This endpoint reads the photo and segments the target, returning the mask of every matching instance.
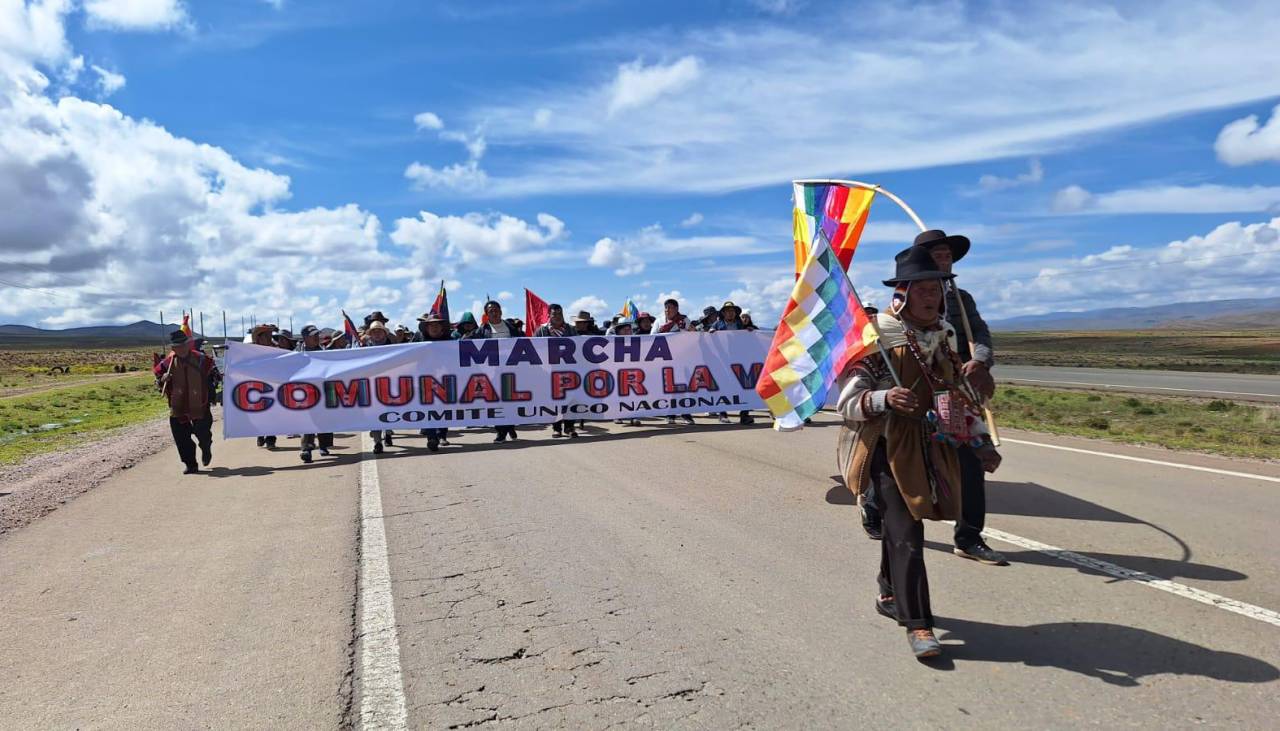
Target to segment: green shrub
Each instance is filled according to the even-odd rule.
[[[1213,400],[1207,404],[1206,409],[1210,411],[1219,412],[1225,412],[1230,411],[1236,408],[1237,404],[1233,401],[1221,400]]]
[[[1085,421],[1085,426],[1098,430],[1108,430],[1110,427],[1110,422],[1108,419],[1101,417],[1091,417]]]

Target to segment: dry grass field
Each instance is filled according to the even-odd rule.
[[[998,361],[1005,364],[1230,372],[1235,373],[1280,374],[1280,330],[1240,332],[1204,332],[1169,330],[1149,331],[1039,332],[997,332],[994,336]]]

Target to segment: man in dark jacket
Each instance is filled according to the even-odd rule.
[[[503,319],[501,306],[497,301],[491,300],[484,307],[486,322],[478,329],[475,338],[492,338],[517,337],[523,335],[523,331],[517,328],[514,322]],[[509,438],[514,441],[519,437],[514,425],[497,425],[495,442],[502,443]]]
[[[558,304],[551,304],[548,309],[549,315],[549,321],[535,330],[534,337],[571,337],[576,334],[574,330],[565,320],[562,306]],[[565,435],[572,439],[576,439],[579,435],[572,420],[559,420],[552,424],[554,438]]]
[[[443,316],[432,310],[419,317],[419,331],[414,337],[414,342],[430,342],[449,341],[453,339],[450,329],[450,325]],[[420,434],[426,436],[428,449],[433,452],[438,451],[441,444],[447,444],[447,428],[427,428],[420,430]]]
[[[312,451],[318,447],[320,456],[329,456],[334,440],[333,433],[302,434],[300,457],[303,463],[312,463]],[[296,350],[300,352],[310,352],[323,350],[320,339],[320,330],[314,325],[306,325],[301,331],[302,340]]]
[[[583,310],[576,315],[573,321],[574,335],[593,335],[597,336],[605,334],[596,324],[594,317],[588,311]]]
[[[154,370],[159,386],[169,405],[169,422],[173,438],[181,460],[185,466],[184,475],[200,472],[196,459],[196,444],[192,443],[193,436],[200,449],[202,465],[208,466],[212,460],[211,441],[212,417],[210,407],[210,396],[215,388],[216,368],[211,358],[194,349],[191,337],[183,330],[175,330],[169,336],[171,353],[155,365]]]
[[[366,336],[367,342],[365,347],[381,346],[395,344],[391,337],[391,333],[382,321],[373,318],[366,330]],[[392,430],[371,430],[370,435],[374,441],[373,453],[378,454],[384,453],[384,446],[394,446],[393,442],[394,434]]]
[[[958,354],[961,359],[963,375],[983,397],[990,397],[996,389],[990,371],[994,364],[994,353],[990,330],[978,311],[975,301],[968,292],[960,289],[952,281],[946,289],[946,317],[957,333]],[[985,524],[986,505],[985,496],[985,473],[980,459],[972,448],[966,446],[959,449],[961,469],[961,517],[956,524],[953,550],[956,555],[990,565],[1007,565],[1004,555],[987,546],[981,534]],[[917,235],[914,244],[927,249],[942,272],[952,273],[953,265],[968,253],[971,244],[967,237],[947,234],[940,230],[930,230]]]

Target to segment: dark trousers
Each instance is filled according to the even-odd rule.
[[[189,422],[183,422],[170,416],[169,422],[173,438],[181,460],[185,465],[193,467],[198,465],[196,457],[196,444],[191,440],[194,437],[201,450],[207,450],[211,448],[212,437],[211,432],[212,421],[211,417]]]
[[[515,426],[507,425],[501,425],[496,427],[498,437],[507,437],[516,438],[517,434]]]
[[[553,423],[553,430],[555,434],[559,434],[563,433],[570,434],[575,433],[576,429],[574,420],[561,420]]]
[[[883,520],[883,537],[881,541],[881,565],[878,580],[881,596],[894,596],[899,624],[908,629],[924,629],[933,627],[927,575],[924,560],[924,531],[922,522],[914,519],[905,503],[890,471],[882,439],[873,457],[871,468],[871,479],[875,489],[876,503]]]
[[[305,451],[314,449],[317,445],[321,448],[326,449],[333,447],[334,437],[333,433],[320,433],[318,434],[304,434],[302,437],[301,449]]]
[[[965,550],[983,542],[981,535],[985,525],[985,473],[980,459],[973,448],[965,446],[958,449],[961,472],[961,517],[956,523],[954,536],[955,546]]]

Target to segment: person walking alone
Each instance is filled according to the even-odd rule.
[[[206,467],[212,460],[211,435],[212,419],[210,401],[217,375],[216,366],[211,358],[194,349],[192,339],[183,330],[175,330],[169,336],[171,352],[155,366],[154,372],[158,380],[159,386],[169,405],[169,425],[179,456],[185,467],[184,474],[194,474],[200,471],[196,458],[196,446],[199,445],[201,462]]]

